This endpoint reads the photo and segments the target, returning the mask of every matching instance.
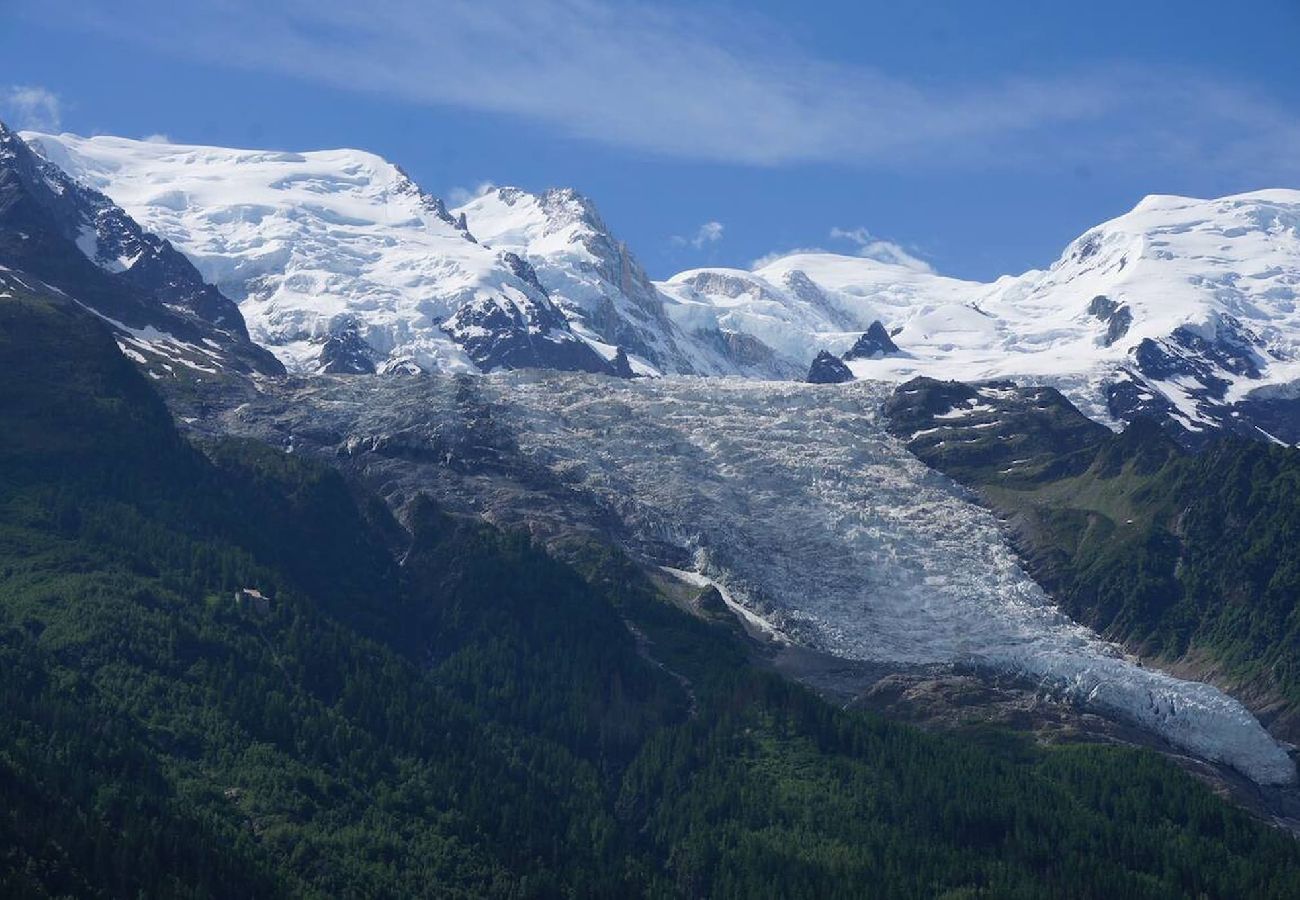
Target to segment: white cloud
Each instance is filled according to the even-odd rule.
[[[496,189],[497,185],[490,181],[483,181],[473,188],[467,188],[463,186],[453,186],[447,192],[446,196],[451,207],[455,208],[463,205]]]
[[[716,221],[707,221],[698,228],[693,236],[689,237],[679,235],[675,235],[670,239],[672,243],[678,246],[691,246],[698,250],[702,249],[707,245],[720,241],[724,235],[725,227],[723,223]]]
[[[19,130],[32,130],[50,132],[58,131],[61,126],[61,101],[57,94],[43,87],[32,85],[15,85],[0,89],[0,109],[10,125]]]
[[[902,266],[922,272],[934,273],[933,267],[927,262],[897,243],[874,236],[865,228],[860,226],[849,229],[832,227],[829,233],[830,238],[834,240],[846,240],[856,245],[858,255],[879,261]]]
[[[1188,72],[1106,64],[1089,69],[951,84],[912,81],[869,67],[822,59],[785,37],[774,21],[731,5],[674,6],[594,0],[370,0],[362,5],[345,0],[195,0],[180,5],[162,0],[120,0],[110,9],[76,0],[14,0],[32,16],[89,29],[120,40],[149,43],[156,50],[437,106],[452,106],[517,117],[562,135],[682,158],[762,165],[807,162],[883,165],[1105,165],[1118,159],[1159,169],[1170,160],[1273,181],[1300,170],[1300,124],[1288,111],[1257,97],[1259,90]]]
[[[696,249],[701,249],[707,244],[716,243],[722,239],[726,227],[719,221],[708,221],[701,225],[690,242]]]
[[[154,133],[145,136],[143,140],[148,143],[165,144],[173,143],[167,134],[161,133]]]

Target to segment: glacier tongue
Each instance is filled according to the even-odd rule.
[[[1260,783],[1292,783],[1297,772],[1286,752],[1241,704],[1212,687],[1143,668],[1059,612],[1020,566],[991,514],[973,503],[952,483],[925,467],[884,431],[877,412],[889,388],[873,382],[834,387],[692,379],[616,385],[606,380],[514,377],[490,380],[499,409],[509,410],[520,451],[563,477],[571,486],[600,496],[643,542],[675,545],[740,601],[799,640],[851,658],[901,663],[960,663],[1023,675],[1053,693],[1123,716],[1197,755],[1232,766]]]

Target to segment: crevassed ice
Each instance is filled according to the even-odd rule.
[[[794,638],[848,657],[910,664],[959,663],[1025,675],[1050,690],[1127,718],[1198,756],[1230,765],[1262,784],[1294,782],[1296,766],[1247,709],[1215,688],[1139,667],[1060,612],[1022,569],[990,513],[969,501],[959,488],[918,461],[884,431],[877,412],[890,387],[875,383],[829,386],[745,382],[727,379],[675,379],[627,384],[577,377],[515,375],[490,378],[486,387],[514,423],[522,451],[552,469],[562,468],[569,484],[600,496],[643,541],[667,542],[694,556],[698,569]]]

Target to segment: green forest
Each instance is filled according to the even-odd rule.
[[[838,707],[751,663],[740,636],[674,608],[632,560],[602,543],[573,543],[559,560],[520,536],[454,517],[423,501],[400,526],[380,501],[326,466],[245,441],[194,446],[177,432],[163,403],[95,319],[56,299],[19,295],[0,304],[0,703],[0,895],[20,897],[1189,897],[1300,897],[1300,843],[1224,802],[1171,763],[1150,752],[1096,745],[1042,747],[1015,733],[944,736]],[[1261,447],[1222,477],[1222,500],[1264,511],[1294,476],[1285,457]],[[1241,543],[1240,560],[1250,578],[1279,586],[1278,609],[1258,613],[1261,639],[1289,622],[1287,578],[1270,544]],[[1210,505],[1186,527],[1220,542],[1234,530]],[[1157,484],[1175,491],[1202,463],[1182,461]],[[1160,622],[1200,600],[1190,588]],[[236,599],[243,588],[260,591],[265,603]],[[1295,535],[1281,516],[1275,541]]]

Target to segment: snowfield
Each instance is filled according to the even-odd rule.
[[[1018,673],[1052,694],[1119,715],[1204,758],[1224,762],[1262,783],[1293,782],[1296,769],[1287,754],[1243,706],[1214,688],[1140,667],[1058,611],[1020,566],[993,517],[947,479],[927,468],[886,432],[877,412],[892,386],[866,382],[828,386],[696,378],[623,381],[532,371],[475,378],[314,379],[231,414],[222,428],[249,431],[262,438],[351,460],[396,503],[429,490],[439,501],[497,522],[543,533],[559,520],[617,538],[633,553],[654,564],[693,571],[725,588],[725,595],[792,639],[849,658],[904,664],[964,664],[988,671]]]
[[[1144,341],[1163,342],[1181,328],[1213,345],[1217,340],[1241,352],[1245,364],[1203,355],[1209,379],[1145,373],[1144,385],[1168,399],[1182,423],[1194,431],[1211,425],[1196,403],[1215,377],[1227,383],[1222,402],[1231,403],[1253,395],[1300,395],[1300,190],[1268,190],[1211,200],[1166,196],[1147,196],[1132,211],[1093,228],[1072,243],[1050,268],[985,284],[957,280],[907,266],[836,254],[800,253],[769,261],[755,270],[703,269],[678,274],[660,286],[678,304],[669,313],[699,321],[716,317],[727,328],[754,334],[784,355],[808,361],[821,348],[842,355],[873,321],[880,320],[902,352],[881,358],[849,361],[858,378],[904,380],[919,375],[964,381],[1009,378],[1021,383],[1056,386],[1088,416],[1112,422],[1105,387],[1138,367],[1137,352]]]
[[[439,326],[463,305],[477,300],[507,305],[521,298],[536,299],[537,290],[511,271],[495,251],[474,242],[437,199],[422,192],[399,168],[373,154],[352,150],[292,153],[164,144],[107,137],[26,135],[38,152],[82,182],[108,194],[147,230],[167,238],[193,262],[205,279],[238,303],[252,338],[274,352],[290,371],[314,371],[323,341],[353,320],[380,360],[413,361],[428,371],[477,371],[474,364]]]

